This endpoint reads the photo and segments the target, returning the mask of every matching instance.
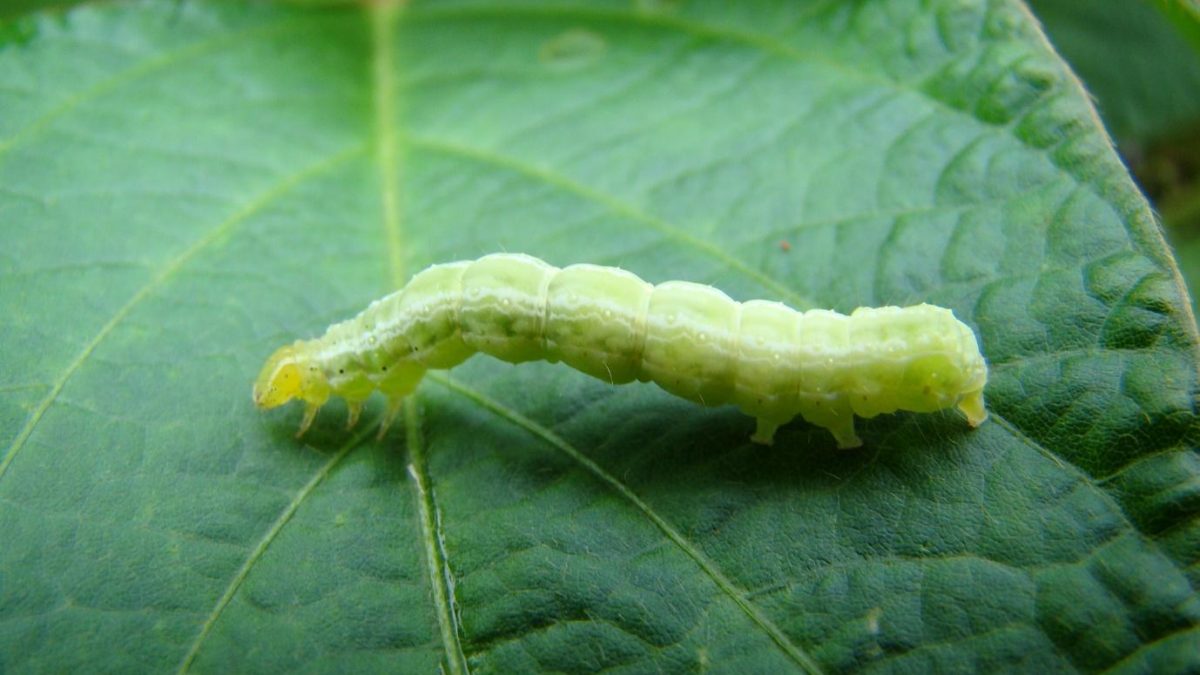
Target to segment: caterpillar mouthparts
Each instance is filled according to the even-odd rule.
[[[512,363],[541,359],[562,363],[612,384],[651,380],[668,392],[707,406],[732,403],[758,420],[752,441],[771,444],[777,428],[797,416],[830,431],[842,449],[862,445],[854,429],[854,415],[866,418],[899,410],[927,413],[956,406],[974,428],[987,419],[983,396],[988,372],[973,331],[947,309],[927,304],[905,307],[858,308],[849,316],[826,310],[796,311],[780,303],[758,300],[739,303],[710,286],[678,281],[653,285],[622,269],[585,264],[558,268],[524,254],[492,254],[476,260],[435,265],[415,275],[404,288],[372,303],[354,319],[330,326],[322,337],[280,347],[266,362],[253,387],[253,401],[261,409],[275,408],[297,398],[307,405],[297,436],[308,430],[320,407],[334,394],[348,401],[350,428],[356,424],[366,399],[377,389],[389,399],[378,435],[383,435],[427,370],[452,368],[479,351]]]

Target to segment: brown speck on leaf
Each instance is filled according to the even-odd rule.
[[[780,240],[779,245],[780,251],[787,252],[791,250],[791,244],[786,240]]]

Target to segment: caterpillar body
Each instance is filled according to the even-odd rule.
[[[988,371],[972,330],[946,309],[926,304],[907,307],[858,308],[849,316],[826,310],[796,311],[781,303],[757,300],[739,303],[711,286],[678,281],[653,285],[622,269],[580,263],[561,269],[523,254],[492,254],[476,260],[435,265],[415,275],[404,288],[373,303],[354,319],[332,325],[322,337],[281,347],[267,361],[254,385],[253,399],[258,408],[273,408],[298,397],[307,405],[297,437],[309,428],[319,408],[333,395],[343,396],[349,407],[349,426],[355,425],[366,399],[377,389],[389,400],[379,433],[384,432],[428,369],[450,369],[479,351],[512,363],[541,359],[563,363],[612,384],[651,380],[667,391],[710,407],[731,402],[758,420],[752,440],[770,445],[777,428],[797,415],[830,431],[843,449],[862,445],[854,429],[854,415],[867,418],[900,410],[928,412],[956,406],[973,427],[987,419],[983,396]]]

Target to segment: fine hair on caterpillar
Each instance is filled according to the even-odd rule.
[[[318,410],[335,394],[347,400],[350,427],[357,422],[365,401],[377,389],[389,400],[379,431],[382,436],[427,370],[452,368],[479,351],[512,363],[534,360],[562,362],[589,375],[615,384],[650,380],[672,394],[709,406],[732,403],[758,421],[752,440],[770,445],[777,428],[797,416],[830,431],[842,449],[862,445],[854,429],[854,415],[866,418],[897,411],[929,412],[956,407],[974,428],[987,419],[983,396],[988,372],[973,331],[945,308],[924,304],[908,307],[859,308],[849,315],[826,310],[797,311],[777,302],[755,300],[739,303],[711,286],[679,281],[653,285],[622,269],[585,264],[559,268],[524,254],[492,254],[476,260],[434,265],[415,275],[403,289],[372,303],[354,319],[330,326],[322,337],[283,346],[269,357],[254,385],[253,399],[258,408],[273,408],[298,398],[307,405],[297,437],[309,428]]]

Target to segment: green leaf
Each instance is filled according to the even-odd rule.
[[[718,2],[421,2],[325,8],[193,0],[101,3],[23,20],[0,49],[0,671],[267,671],[743,671],[1188,670],[1200,667],[1200,460],[1196,452],[1197,334],[1176,269],[1149,209],[1116,157],[1087,100],[1023,6],[1012,1]],[[972,432],[956,414],[896,414],[861,423],[864,449],[837,452],[827,431],[794,421],[769,449],[749,444],[753,421],[734,410],[693,407],[649,385],[611,386],[560,366],[475,360],[424,382],[401,424],[379,443],[368,428],[345,432],[343,405],[328,405],[304,441],[293,440],[300,410],[258,414],[249,402],[252,378],[272,348],[352,315],[426,265],[501,250],[529,252],[553,263],[618,264],[648,279],[710,282],[738,299],[775,298],[802,308],[938,302],[976,328],[991,366],[990,421]]]
[[[1118,2],[1094,2],[1090,0],[1029,0],[1056,47],[1078,72],[1098,102],[1100,112],[1114,135],[1122,141],[1151,141],[1200,126],[1200,37],[1200,10],[1193,0],[1129,0]]]

